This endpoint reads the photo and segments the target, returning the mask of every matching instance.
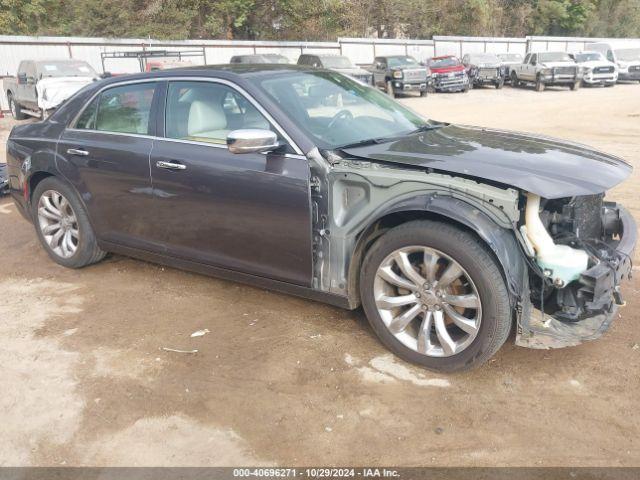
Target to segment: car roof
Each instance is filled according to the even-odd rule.
[[[33,60],[34,63],[38,65],[49,64],[68,64],[87,63],[86,61],[79,59],[52,59],[50,60]]]
[[[230,79],[248,77],[254,78],[264,76],[271,76],[278,73],[307,72],[314,73],[322,70],[306,66],[291,64],[250,64],[227,64],[196,66],[188,66],[155,71],[114,76],[103,80],[102,85],[121,82],[124,80],[131,81],[149,79],[156,79],[161,80],[165,78],[184,76],[222,78]]]

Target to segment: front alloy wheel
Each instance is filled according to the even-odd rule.
[[[484,362],[494,354],[506,340],[512,323],[512,313],[510,299],[501,268],[485,244],[476,236],[451,224],[429,220],[418,220],[405,223],[389,230],[377,239],[364,258],[360,274],[360,298],[370,325],[385,346],[403,359],[434,370],[451,372],[471,368]]]
[[[422,354],[433,357],[447,357],[461,352],[471,344],[478,334],[482,316],[481,302],[476,288],[466,270],[456,261],[442,252],[428,247],[411,246],[398,249],[388,255],[377,270],[374,291],[378,313],[389,330],[402,344]]]

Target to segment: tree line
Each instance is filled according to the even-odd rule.
[[[0,0],[0,34],[108,37],[138,37],[160,39],[227,39],[332,41],[341,36],[392,38],[429,38],[436,35],[503,36],[545,35],[611,37],[640,37],[640,0]]]

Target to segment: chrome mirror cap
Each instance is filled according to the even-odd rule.
[[[270,130],[256,129],[238,129],[230,132],[227,137],[227,146],[230,152],[235,154],[261,152],[268,152],[280,146],[276,134]]]

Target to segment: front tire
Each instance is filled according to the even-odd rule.
[[[410,222],[392,229],[379,238],[365,256],[361,270],[360,292],[364,309],[371,326],[384,345],[401,358],[433,370],[449,372],[468,369],[486,362],[506,342],[511,326],[511,310],[508,292],[500,269],[484,244],[472,234],[445,223],[424,220]]]
[[[519,87],[520,85],[517,75],[515,71],[512,71],[511,74],[511,86],[514,87]]]
[[[535,89],[538,92],[543,92],[545,89],[545,84],[540,77],[539,75],[536,80]]]
[[[581,84],[581,81],[577,81],[570,85],[570,90],[574,91],[579,89]]]
[[[386,83],[386,92],[390,97],[395,98],[395,95],[393,87],[391,80],[388,80]]]
[[[32,211],[35,227],[40,241],[50,257],[57,263],[69,268],[80,268],[97,262],[103,259],[107,253],[99,248],[96,238],[84,207],[74,190],[69,186],[55,177],[49,177],[39,182],[35,189],[32,198]]]

